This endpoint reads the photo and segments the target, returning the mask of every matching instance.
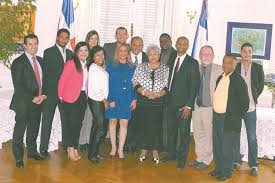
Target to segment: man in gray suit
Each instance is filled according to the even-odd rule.
[[[106,64],[109,64],[113,62],[116,48],[118,44],[125,43],[126,43],[127,40],[129,36],[126,28],[124,27],[120,27],[116,29],[115,39],[118,41],[111,43],[105,43],[103,47],[105,51],[105,56]]]
[[[200,67],[200,71],[201,79],[200,86],[194,106],[194,110],[192,115],[193,117],[192,126],[193,124],[193,134],[195,142],[195,152],[197,156],[195,160],[191,161],[190,166],[199,169],[206,169],[211,162],[213,158],[212,137],[212,124],[213,110],[212,105],[213,95],[215,88],[217,79],[221,74],[223,72],[222,67],[213,63],[214,56],[214,52],[212,46],[206,45],[201,48],[199,56],[201,61]]]

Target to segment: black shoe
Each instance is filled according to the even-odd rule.
[[[219,181],[224,181],[231,178],[233,176],[229,175],[226,176],[224,175],[220,176],[216,179]]]
[[[181,169],[183,169],[185,165],[184,161],[179,160],[177,164],[177,169],[183,170]]]
[[[234,163],[233,166],[233,170],[239,170],[241,165],[242,164],[236,163]]]
[[[221,173],[216,171],[217,170],[214,170],[208,173],[208,175],[212,177],[217,177],[221,176]]]
[[[45,158],[40,155],[38,153],[36,154],[29,154],[28,157],[29,159],[36,160],[41,161],[39,160],[44,160]]]
[[[98,154],[96,158],[98,158],[100,160],[105,160],[106,158],[106,157],[99,155]]]
[[[258,176],[258,172],[257,168],[251,168],[250,173],[251,176],[257,177]]]
[[[16,167],[19,168],[24,168],[24,162],[21,160],[17,160],[16,163]]]
[[[45,158],[45,159],[50,157],[50,156],[49,152],[45,151],[40,151],[40,155]]]
[[[100,161],[97,157],[91,157],[93,158],[88,158],[92,163],[97,165],[98,163],[99,165]]]

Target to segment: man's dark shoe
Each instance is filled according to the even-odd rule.
[[[200,162],[196,160],[191,161],[188,165],[192,167],[193,167],[197,166]]]
[[[183,169],[185,165],[184,161],[179,160],[177,164],[177,169],[183,170],[181,169]]]
[[[251,176],[253,176],[257,177],[258,176],[258,172],[257,168],[251,168],[250,173]]]
[[[88,144],[83,144],[79,145],[80,152],[81,151],[86,151],[88,148]]]
[[[45,158],[38,154],[38,153],[36,154],[28,154],[28,159],[36,160],[41,161],[39,160],[44,160]]]
[[[88,158],[92,163],[96,165],[100,163],[100,160],[96,157],[91,157],[93,158]]]
[[[48,151],[40,151],[40,155],[45,158],[45,159],[50,157],[50,155]]]
[[[241,164],[237,163],[234,163],[233,168],[233,170],[240,170],[240,168]]]
[[[223,175],[216,178],[218,179],[216,180],[220,181],[224,181],[231,178],[233,176],[229,175],[225,175],[227,176]]]
[[[100,160],[105,160],[106,158],[106,157],[99,155],[98,154],[96,158],[98,158]]]
[[[24,168],[24,162],[21,160],[16,160],[16,167],[19,168]]]
[[[216,171],[217,170],[214,170],[208,173],[208,175],[212,177],[217,177],[221,176],[221,173]]]

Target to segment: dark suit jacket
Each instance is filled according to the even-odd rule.
[[[179,69],[175,76],[175,78],[171,86],[168,98],[168,107],[173,107],[177,109],[181,108],[185,106],[191,107],[193,110],[194,106],[194,103],[195,99],[199,86],[200,82],[199,65],[198,61],[192,58],[188,55],[187,54]],[[172,77],[173,67],[176,60],[177,55],[175,55],[169,69],[170,70],[169,79],[169,86],[172,81]]]
[[[43,91],[46,96],[47,94],[47,100],[58,100],[57,88],[59,79],[64,67],[64,63],[63,58],[57,46],[55,45],[44,51],[43,62],[44,66],[45,66],[44,70],[43,81]],[[73,54],[71,50],[67,49],[66,50],[66,61],[72,59]]]
[[[172,65],[171,67],[171,64],[174,64],[175,59],[177,55],[177,51],[172,47],[171,49],[172,49],[168,60],[167,62],[167,66],[168,64],[169,68],[174,66]]]
[[[38,91],[39,89],[37,81],[34,72],[33,68],[27,57],[25,53],[24,53],[18,57],[12,62],[11,71],[14,88],[14,92],[10,106],[10,109],[15,111],[17,114],[18,112],[24,114],[28,112],[29,110],[33,105],[32,101],[34,97],[38,95]],[[43,65],[42,58],[37,56],[36,58],[40,65],[43,71],[44,66]]]
[[[249,98],[247,88],[247,86],[243,78],[237,72],[233,72],[229,77],[230,78],[230,82],[228,92],[228,97],[226,113],[225,115],[224,128],[225,131],[231,131],[240,132],[242,119],[245,113],[249,108]],[[222,75],[217,79],[216,86],[217,86],[222,77]]]
[[[251,71],[251,86],[252,94],[255,104],[257,104],[257,100],[259,96],[262,92],[264,88],[264,72],[262,66],[256,63],[252,62]],[[236,67],[236,71],[241,75],[241,63],[238,63]]]
[[[117,46],[117,42],[112,42],[114,43],[105,43],[103,47],[103,48],[105,51],[105,58],[106,64],[111,64],[113,62],[116,48]]]

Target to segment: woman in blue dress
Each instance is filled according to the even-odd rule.
[[[134,91],[133,85],[131,81],[135,70],[135,66],[130,64],[129,59],[130,53],[129,55],[130,50],[129,45],[125,43],[118,45],[116,51],[114,60],[114,64],[108,65],[106,69],[109,74],[109,94],[108,96],[109,108],[104,115],[109,119],[109,132],[112,148],[110,154],[111,156],[115,156],[116,152],[117,151],[120,159],[124,158],[123,148],[124,146],[127,133],[128,122],[131,118],[132,109],[133,111],[136,107],[136,95]],[[118,120],[120,125],[119,136],[119,145],[118,150],[116,144],[116,127]]]

